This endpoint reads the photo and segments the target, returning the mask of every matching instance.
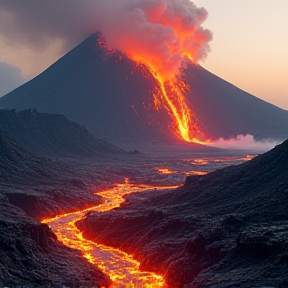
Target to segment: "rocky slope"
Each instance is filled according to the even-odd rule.
[[[101,202],[101,197],[97,196],[92,193],[96,186],[101,186],[102,182],[96,173],[88,170],[80,164],[76,167],[72,164],[61,162],[33,154],[17,143],[17,141],[8,132],[0,130],[0,191],[9,199],[10,203],[20,207],[30,216],[39,219],[44,216],[54,215],[65,211],[69,211],[95,205]]]
[[[90,37],[76,47],[38,76],[0,99],[0,108],[15,108],[19,110],[30,108],[36,108],[42,112],[63,114],[70,119],[84,125],[95,136],[102,139],[106,139],[112,143],[142,142],[165,143],[173,141],[174,137],[171,128],[171,119],[167,112],[162,106],[155,108],[153,94],[161,94],[161,88],[147,67],[131,61],[124,55],[116,51],[107,51],[103,38],[98,34]],[[288,112],[253,96],[228,83],[199,66],[189,63],[183,73],[183,77],[191,88],[186,94],[188,105],[192,107],[203,131],[212,138],[229,137],[239,134],[253,134],[257,139],[270,138],[282,140],[286,139],[288,135]]]
[[[75,173],[69,165],[33,154],[17,143],[15,139],[8,132],[0,130],[0,261],[0,287],[23,287],[61,287],[70,282],[70,286],[82,283],[95,287],[108,287],[110,283],[108,277],[84,260],[79,253],[62,245],[51,231],[47,225],[38,223],[27,215],[37,218],[52,216],[61,212],[74,210],[101,202],[101,198],[92,194],[87,184],[80,178],[81,174]]]
[[[6,110],[2,109],[0,112],[0,129],[5,130],[12,134],[15,139],[23,146],[27,149],[35,153],[47,156],[68,157],[73,158],[77,157],[94,158],[114,156],[125,152],[122,150],[101,139],[97,139],[87,131],[85,127],[76,123],[70,121],[62,115],[55,114],[39,113],[35,109],[18,112],[14,110]]]
[[[288,172],[288,139],[284,143],[244,164],[229,167],[201,176],[189,176],[182,187],[164,194],[146,193],[140,195],[127,196],[127,202],[119,208],[106,213],[90,213],[87,218],[77,223],[87,238],[116,247],[133,254],[135,258],[141,261],[142,268],[153,270],[164,275],[169,287],[228,287],[259,287],[268,286],[277,287],[283,281],[288,279]]]
[[[0,203],[1,207],[0,216],[0,287],[26,287],[30,288],[35,287],[61,287],[65,284],[70,286],[82,283],[88,285],[85,287],[108,287],[110,283],[109,278],[86,261],[83,258],[79,253],[62,245],[46,224],[41,224],[26,216],[22,210],[10,204],[7,198],[0,192]]]

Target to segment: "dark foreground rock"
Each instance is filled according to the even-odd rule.
[[[10,133],[0,130],[0,256],[0,287],[65,287],[79,287],[83,285],[87,287],[107,287],[111,284],[109,278],[92,265],[82,258],[81,253],[66,247],[60,243],[46,224],[41,224],[28,216],[38,219],[53,216],[62,212],[77,210],[100,203],[102,198],[91,193],[92,185],[89,181],[89,177],[92,177],[91,182],[99,184],[88,171],[78,171],[81,167],[76,170],[72,164],[61,162],[33,154],[17,143]]]
[[[108,287],[110,283],[109,278],[86,261],[83,258],[80,252],[79,253],[62,245],[46,224],[39,223],[26,216],[22,210],[10,204],[5,196],[0,193],[0,203],[1,207],[0,214],[0,287],[61,287],[65,284],[69,287],[80,287],[80,283],[88,285],[84,287]]]
[[[142,193],[140,198],[135,195],[127,196],[127,201],[120,208],[104,213],[90,213],[85,219],[78,222],[77,226],[84,232],[84,236],[97,242],[116,247],[133,254],[136,259],[140,260],[142,269],[150,270],[163,274],[170,287],[258,287],[269,286],[276,287],[288,280],[288,139],[285,142],[268,152],[240,165],[228,167],[202,176],[189,176],[183,186],[175,190],[155,196],[155,192],[151,193]]]

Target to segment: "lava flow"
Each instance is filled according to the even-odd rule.
[[[140,263],[131,256],[118,249],[98,244],[83,238],[82,234],[75,225],[77,221],[84,217],[87,212],[92,211],[104,212],[120,206],[121,203],[126,200],[122,196],[132,193],[150,190],[165,189],[174,188],[178,186],[156,186],[129,184],[128,180],[123,184],[116,184],[116,187],[108,190],[96,193],[97,195],[102,196],[104,200],[102,204],[97,206],[72,213],[63,214],[53,218],[42,220],[42,223],[46,223],[50,226],[61,242],[68,247],[75,249],[80,250],[85,258],[91,263],[100,268],[104,273],[108,274],[113,282],[113,287],[154,287],[162,287],[164,283],[163,277],[151,272],[144,272],[139,270]]]
[[[131,59],[137,63],[142,64],[149,68],[159,85],[159,91],[153,95],[156,102],[161,104],[168,112],[172,119],[172,132],[179,138],[188,142],[202,143],[208,139],[200,131],[194,113],[185,98],[185,91],[190,89],[181,78],[181,68],[187,61],[191,61],[196,64],[205,58],[210,49],[208,44],[212,39],[212,33],[201,26],[208,16],[208,12],[202,7],[198,7],[190,1],[184,0],[157,0],[147,1],[142,0],[138,1],[128,1],[122,6],[121,17],[114,28],[118,30],[104,29],[103,33],[111,49],[116,49],[124,53]]]
[[[200,141],[200,137],[203,138],[203,133],[201,132],[196,119],[194,113],[187,103],[184,94],[190,90],[190,87],[183,81],[179,75],[170,76],[172,75],[170,73],[166,73],[160,74],[162,70],[154,66],[154,64],[149,62],[148,57],[144,60],[138,55],[130,55],[131,58],[138,63],[140,68],[142,63],[147,66],[158,83],[160,90],[153,92],[154,104],[157,111],[159,105],[166,109],[172,119],[172,128],[174,135],[178,138],[183,140],[187,142],[191,142],[200,144],[204,144],[210,141],[206,140]],[[173,78],[164,78],[169,76]],[[189,62],[191,60],[185,59]],[[176,73],[180,73],[179,71]]]

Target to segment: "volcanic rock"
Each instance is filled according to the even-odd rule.
[[[108,212],[98,214],[90,213],[87,218],[78,222],[77,226],[84,232],[83,236],[97,242],[116,247],[128,252],[141,262],[141,267],[146,270],[151,270],[164,275],[169,287],[276,287],[288,280],[288,172],[288,139],[270,151],[242,164],[228,167],[202,176],[189,176],[183,186],[175,190],[160,194],[155,196],[155,192],[151,193],[141,193],[141,197],[130,195],[126,197],[126,202],[121,207]]]
[[[17,141],[20,144],[32,152],[35,153],[47,156],[68,157],[73,158],[78,157],[91,158],[97,158],[102,157],[113,156],[126,153],[117,147],[112,145],[107,142],[100,139],[97,139],[87,131],[85,127],[76,123],[69,121],[65,116],[56,114],[38,113],[35,109],[25,110],[17,113],[15,110],[6,110],[2,109],[0,112],[0,128],[9,132]]]
[[[23,147],[7,132],[0,129],[0,190],[9,200],[9,202],[21,208],[30,216],[39,219],[44,216],[52,216],[64,211],[69,211],[95,205],[101,202],[102,198],[91,193],[95,186],[100,184],[98,179],[93,179],[89,181],[90,174],[85,171],[81,172],[81,167],[79,164],[77,169],[72,165],[36,155],[28,151]]]
[[[169,114],[163,105],[156,109],[153,95],[161,93],[160,85],[146,66],[135,63],[118,51],[108,51],[100,34],[95,34],[87,39],[38,76],[0,99],[0,108],[15,108],[19,110],[30,108],[37,108],[40,112],[57,113],[63,114],[71,120],[84,125],[93,134],[98,138],[105,139],[113,143],[152,143],[166,143],[175,140],[173,133],[174,128]],[[282,141],[288,137],[288,112],[255,97],[230,84],[197,65],[189,63],[181,76],[190,87],[190,91],[185,94],[188,104],[195,112],[195,116],[201,129],[208,137],[216,139],[220,137],[226,138],[240,134],[249,134],[254,135],[256,139],[271,138]]]
[[[29,288],[40,287],[63,287],[64,283],[70,287],[76,287],[75,283],[86,285],[85,287],[109,287],[110,281],[107,276],[83,259],[81,253],[66,247],[58,241],[56,237],[46,224],[41,224],[26,216],[22,210],[10,204],[5,196],[0,191],[0,203],[1,207],[0,216],[0,287],[25,287]]]

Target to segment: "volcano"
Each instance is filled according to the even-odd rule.
[[[35,108],[40,112],[64,114],[69,119],[84,125],[95,136],[117,144],[126,143],[169,143],[177,140],[171,113],[165,105],[158,105],[155,95],[161,93],[160,84],[147,67],[129,59],[121,52],[108,50],[100,34],[93,34],[83,42],[60,59],[45,71],[30,81],[11,92],[0,99],[0,108],[13,108],[20,110]],[[239,135],[251,134],[257,139],[273,138],[277,140],[283,140],[288,134],[288,112],[255,97],[241,90],[209,72],[200,66],[189,61],[181,74],[183,81],[189,85],[190,89],[185,91],[185,97],[188,105],[193,111],[200,130],[210,139],[227,138]]]

